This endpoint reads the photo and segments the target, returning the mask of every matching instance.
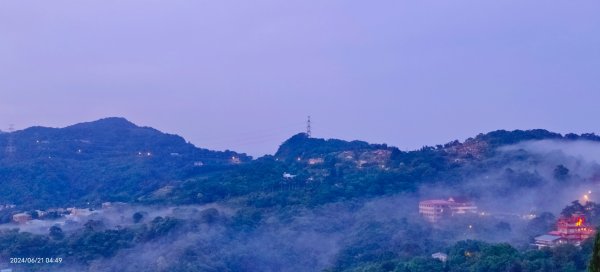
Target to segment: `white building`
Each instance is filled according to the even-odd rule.
[[[541,249],[547,247],[554,247],[558,245],[567,243],[567,240],[560,236],[554,235],[546,234],[534,238],[535,242],[535,244],[533,244],[539,248],[537,249]]]
[[[455,198],[451,197],[448,201],[452,203],[451,208],[453,212],[453,214],[473,214],[477,213],[478,209],[478,207],[468,200],[467,199]]]
[[[426,200],[419,202],[419,212],[424,218],[433,223],[438,222],[441,218],[458,215],[473,214],[477,214],[478,207],[474,203],[469,201],[465,199],[457,198],[449,198],[448,200],[438,199]]]
[[[448,258],[448,255],[444,253],[440,252],[438,252],[431,255],[431,257],[435,259],[440,260],[442,262],[446,262]]]
[[[296,177],[298,175],[293,175],[289,173],[285,172],[283,174],[283,178],[288,179],[292,179]]]

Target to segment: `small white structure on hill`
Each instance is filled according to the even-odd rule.
[[[442,262],[446,262],[448,258],[448,255],[444,253],[440,252],[438,252],[431,255],[431,257],[435,259],[440,260]]]
[[[285,172],[283,174],[283,178],[288,179],[292,179],[296,177],[298,175],[293,175],[289,173]]]
[[[324,163],[324,159],[322,158],[311,158],[308,160],[308,164],[311,165],[321,164]]]

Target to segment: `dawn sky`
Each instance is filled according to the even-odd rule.
[[[230,149],[255,155],[273,153],[282,141],[305,128],[306,115],[313,116],[313,136],[384,143],[408,149],[460,140],[490,130],[543,128],[562,133],[600,132],[600,1],[358,1],[336,0],[324,1],[290,0],[248,1],[154,0],[50,1],[0,0],[0,130],[13,124],[19,129],[35,125],[60,127],[110,116],[122,116],[138,124],[181,135],[198,146],[219,150]]]

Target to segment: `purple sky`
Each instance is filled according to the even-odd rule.
[[[256,1],[147,0],[47,1],[9,0],[0,2],[0,129],[5,129],[13,122],[17,128],[39,125],[59,127],[109,116],[123,116],[136,123],[179,134],[198,146],[216,149],[230,149],[255,155],[274,152],[283,140],[304,129],[306,116],[311,115],[314,121],[313,134],[317,137],[366,140],[411,149],[465,138],[495,129],[544,128],[562,133],[600,132],[600,1],[412,1],[282,0]]]

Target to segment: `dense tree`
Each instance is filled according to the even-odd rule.
[[[245,243],[252,235],[263,234],[260,227],[279,232],[298,212],[335,204],[400,194],[415,196],[421,187],[442,185],[476,198],[479,192],[459,189],[465,182],[488,174],[491,169],[500,171],[500,182],[481,185],[500,196],[512,195],[544,185],[548,176],[554,176],[557,180],[575,182],[576,178],[564,165],[559,165],[551,172],[554,162],[544,173],[512,167],[514,163],[537,159],[523,150],[498,152],[497,147],[534,139],[557,139],[563,136],[542,130],[522,131],[498,131],[480,135],[463,143],[457,142],[407,152],[385,145],[375,145],[357,141],[314,139],[300,133],[286,141],[274,156],[267,156],[251,161],[249,157],[231,151],[215,152],[196,148],[178,136],[164,134],[149,128],[141,128],[122,120],[110,120],[62,129],[33,128],[19,133],[20,156],[11,160],[0,158],[0,177],[12,190],[2,190],[0,198],[19,203],[19,211],[9,208],[0,211],[0,222],[9,222],[13,213],[31,210],[35,208],[71,205],[98,207],[103,201],[120,201],[147,204],[193,204],[230,201],[235,207],[233,216],[213,208],[176,217],[160,217],[150,218],[139,212],[132,214],[133,225],[118,228],[98,220],[87,221],[81,229],[64,231],[59,227],[52,227],[46,236],[14,231],[0,231],[0,257],[21,256],[66,256],[75,262],[85,264],[112,257],[121,251],[141,244],[167,241],[180,233],[200,235],[220,229],[224,235],[214,241],[204,241],[181,248],[183,259],[174,271],[240,271],[262,262],[270,262],[234,252],[232,257],[203,257],[229,243]],[[367,222],[354,227],[352,234],[336,244],[340,251],[333,258],[332,271],[584,271],[593,247],[587,242],[579,248],[568,245],[544,250],[516,249],[508,244],[494,244],[473,240],[454,242],[458,239],[478,238],[487,233],[507,235],[519,227],[490,217],[465,216],[465,221],[439,222],[439,230],[423,222],[396,219],[385,222]],[[550,231],[557,220],[551,213],[543,213],[528,222],[526,234],[531,237]],[[595,204],[574,202],[564,213],[583,212],[593,220],[599,212]],[[289,241],[283,241],[276,247],[292,260],[299,258],[293,250],[288,251]],[[449,258],[446,264],[431,258],[431,252],[448,252]],[[323,224],[313,231],[336,235],[335,226]],[[292,233],[305,231],[301,228],[288,230]],[[598,141],[598,136],[587,135],[591,140]]]
[[[132,218],[134,223],[138,223],[141,222],[144,217],[144,215],[140,212],[135,212],[132,216]]]
[[[562,165],[557,165],[553,173],[554,173],[554,177],[558,180],[563,181],[567,179],[569,175],[570,170],[563,165],[561,164]]]
[[[63,231],[60,227],[56,226],[52,226],[49,230],[49,237],[55,240],[62,240],[65,236],[64,232]]]
[[[444,264],[440,261],[435,259],[424,257],[419,257],[413,259],[408,262],[400,264],[394,271],[397,272],[440,272],[444,271]],[[384,269],[379,271],[385,271]]]
[[[561,215],[566,216],[570,216],[576,213],[579,213],[584,214],[586,211],[584,206],[580,204],[581,203],[577,200],[574,201],[570,203],[572,204],[566,207],[565,207],[561,213]]]
[[[589,267],[589,271],[592,272],[600,272],[600,229],[598,229],[594,239],[594,243],[592,255],[590,259]]]

